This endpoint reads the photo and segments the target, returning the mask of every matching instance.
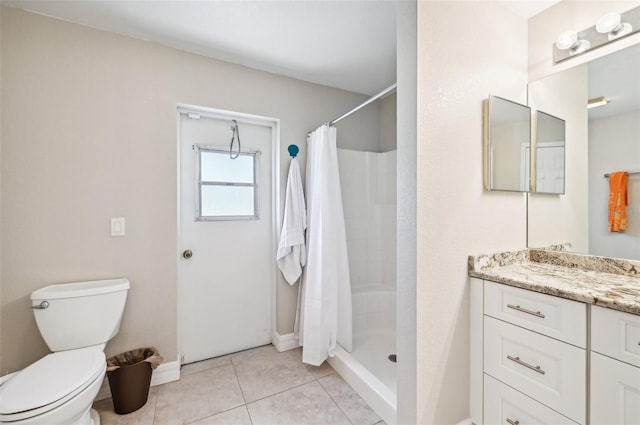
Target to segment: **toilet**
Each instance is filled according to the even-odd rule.
[[[31,304],[39,331],[52,352],[34,363],[4,379],[0,386],[0,423],[18,425],[44,424],[49,425],[100,425],[99,415],[91,406],[101,386],[106,370],[106,361],[104,350],[106,343],[118,333],[130,283],[126,278],[51,285],[31,293]]]

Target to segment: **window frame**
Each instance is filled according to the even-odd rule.
[[[194,144],[193,148],[195,152],[195,186],[196,190],[195,199],[195,222],[201,222],[224,221],[235,221],[260,220],[258,180],[260,150],[242,149],[238,155],[247,156],[253,157],[253,183],[245,183],[218,181],[203,181],[201,170],[201,152],[208,152],[229,155],[230,153],[229,149],[207,145]],[[253,187],[253,211],[253,215],[202,216],[202,186],[221,186],[244,187]],[[234,151],[234,155],[238,152]]]

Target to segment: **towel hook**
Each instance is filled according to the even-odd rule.
[[[291,157],[294,158],[296,157],[299,151],[299,149],[297,145],[293,144],[290,144],[287,149]]]

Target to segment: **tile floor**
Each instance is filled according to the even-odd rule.
[[[141,409],[126,415],[119,415],[114,413],[111,399],[96,401],[93,407],[100,412],[102,425],[147,425],[184,424],[207,425],[315,425],[385,425],[381,419],[339,375],[326,363],[319,367],[302,364],[300,349],[279,353],[270,345],[189,365],[182,367],[180,380],[151,388],[148,401]]]

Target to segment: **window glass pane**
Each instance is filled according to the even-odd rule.
[[[236,186],[203,185],[201,188],[201,216],[205,217],[226,216],[254,216],[254,187]]]
[[[235,159],[231,159],[228,152],[221,152],[201,151],[201,180],[212,182],[250,183],[254,183],[254,155],[241,155]]]

